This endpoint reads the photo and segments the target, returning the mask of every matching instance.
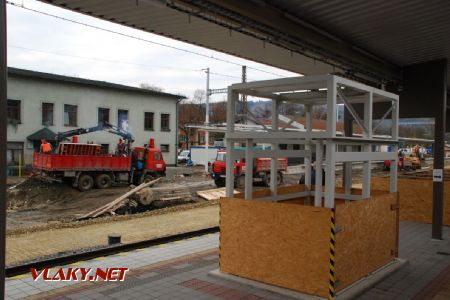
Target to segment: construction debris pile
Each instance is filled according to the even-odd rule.
[[[39,178],[31,177],[30,179],[25,179],[19,183],[7,189],[7,206],[8,210],[33,209],[38,209],[51,203],[61,199],[74,197],[78,192],[66,185],[58,184],[53,184],[40,180]]]
[[[136,187],[130,186],[130,191],[107,204],[91,212],[80,217],[79,219],[93,218],[105,215],[125,214],[142,212],[150,210],[173,206],[177,205],[202,201],[193,192],[193,188],[195,191],[195,186],[202,186],[202,183],[196,184],[178,184],[174,183],[164,186],[152,187],[162,179],[158,177],[158,179],[142,184]],[[212,198],[203,196],[201,192],[197,191],[197,195],[204,200],[217,200],[223,194],[218,194]]]
[[[196,175],[179,178],[161,178],[151,184],[145,183],[138,186],[120,185],[106,189],[93,189],[82,193],[65,183],[52,183],[41,180],[36,177],[20,180],[11,183],[7,193],[8,207],[7,225],[9,230],[14,230],[20,228],[26,228],[51,223],[64,223],[73,222],[82,219],[86,219],[104,216],[132,214],[180,205],[208,201],[200,196],[195,192],[210,189],[214,186],[213,181]]]

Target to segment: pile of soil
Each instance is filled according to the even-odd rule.
[[[69,185],[61,183],[51,183],[40,180],[37,178],[30,178],[16,187],[7,191],[7,203],[8,207],[7,220],[7,229],[14,229],[56,222],[69,222],[74,220],[78,215],[86,213],[94,209],[111,201],[125,192],[128,188],[127,186],[117,187],[105,190],[94,189],[87,192],[80,192]]]
[[[72,199],[78,192],[66,184],[50,183],[31,177],[17,187],[7,190],[8,210],[37,209],[45,207],[54,202],[60,201],[62,199]]]

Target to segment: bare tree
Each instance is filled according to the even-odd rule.
[[[226,113],[227,115],[226,107],[226,103],[225,101],[221,101],[219,102],[213,103],[211,104],[210,115],[210,122],[213,123],[222,123],[226,122]]]
[[[191,125],[196,125],[203,124],[205,120],[205,113],[204,108],[202,103],[205,99],[205,91],[201,90],[196,90],[192,98],[184,101],[180,104],[179,111],[179,128],[181,132],[185,134],[186,140],[186,144],[190,147],[192,143],[197,130],[188,126]]]
[[[200,89],[196,89],[198,90],[195,90],[192,98],[191,103],[193,103],[201,106],[206,99],[206,94],[205,90]]]
[[[139,83],[139,87],[142,89],[145,89],[159,92],[163,92],[164,90],[164,88],[156,86],[157,85],[154,85],[146,83],[141,83],[140,85]]]
[[[227,112],[226,107],[226,101],[219,101],[221,102],[212,103],[211,107],[210,116],[210,120],[212,124],[225,123],[226,121],[226,116]],[[214,141],[219,139],[223,139],[224,137],[224,133],[214,132],[210,132],[210,136]]]

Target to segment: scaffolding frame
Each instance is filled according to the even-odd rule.
[[[308,202],[313,196],[315,206],[335,207],[335,198],[347,200],[358,200],[370,198],[371,160],[389,160],[391,164],[390,177],[390,192],[397,192],[397,180],[399,105],[398,95],[335,75],[315,75],[309,76],[278,79],[234,84],[228,87],[226,145],[227,149],[226,166],[226,196],[232,198],[234,187],[234,161],[245,157],[246,170],[253,170],[253,159],[260,157],[271,158],[270,189],[272,195],[257,200],[278,201],[306,197]],[[236,106],[241,94],[270,99],[272,103],[272,127],[265,131],[237,131],[235,126]],[[277,158],[303,157],[305,161],[305,192],[281,195],[277,195]],[[279,105],[283,102],[297,103],[305,105],[306,131],[280,131],[278,125]],[[364,134],[358,136],[343,137],[337,135],[336,126],[337,120],[336,113],[338,104],[343,104],[349,111]],[[315,105],[326,105],[327,118],[325,131],[312,130],[312,112]],[[363,162],[362,195],[352,194],[352,162]],[[346,165],[344,193],[335,193],[336,165],[339,161]],[[373,127],[373,104],[380,102],[391,104],[381,120]],[[391,117],[391,134],[383,137],[375,136],[372,132],[390,115]],[[325,191],[321,188],[312,189],[311,170],[313,153],[316,157],[315,181],[320,188],[323,179],[322,174],[323,164],[325,164]],[[245,172],[245,200],[253,199],[253,172]],[[279,150],[279,144],[304,144],[304,150]],[[373,145],[389,145],[393,148],[391,152],[372,151]],[[268,143],[272,145],[271,150],[254,150],[253,145],[257,143]],[[363,116],[359,115],[353,104],[363,105]],[[245,150],[235,149],[235,143],[245,143]],[[361,151],[354,151],[355,147]]]

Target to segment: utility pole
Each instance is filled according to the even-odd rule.
[[[1,1],[0,4],[0,123],[0,140],[5,141],[7,140],[7,125],[6,121],[7,113],[7,28],[6,5],[6,1]],[[5,169],[7,164],[6,159],[6,143],[2,142],[0,146],[0,165],[3,171],[0,176],[0,299],[4,299],[5,295],[5,252],[6,230],[6,174]]]
[[[206,70],[207,79],[206,82],[206,106],[205,125],[206,127],[209,126],[209,102],[210,90],[209,86],[210,76],[210,71],[209,66]],[[206,160],[205,163],[205,171],[207,174],[208,170],[208,166],[209,160],[208,152],[209,136],[209,132],[207,129],[205,132],[205,156]]]
[[[242,115],[245,115],[247,112],[247,96],[246,94],[242,94],[242,99],[241,97],[242,105]],[[244,64],[242,67],[242,83],[248,82],[247,81],[246,67]],[[246,124],[247,124],[247,118],[244,117],[243,123]]]

